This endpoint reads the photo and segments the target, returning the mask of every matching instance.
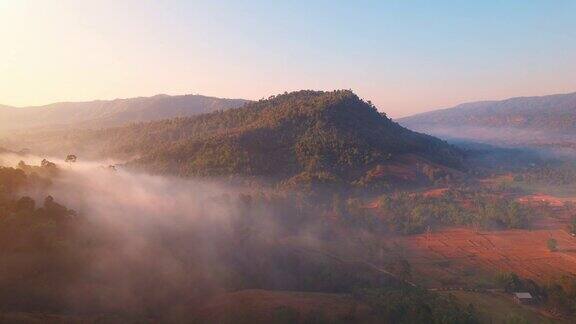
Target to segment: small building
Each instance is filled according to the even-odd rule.
[[[532,304],[534,303],[534,299],[530,293],[528,292],[515,292],[514,295],[514,299],[520,304]]]

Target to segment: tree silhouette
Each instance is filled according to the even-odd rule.
[[[67,162],[71,168],[72,163],[75,163],[77,160],[77,156],[72,154],[71,154],[66,157],[65,162]]]
[[[549,238],[547,242],[547,246],[550,251],[557,251],[557,245],[558,247],[557,241],[553,238]]]

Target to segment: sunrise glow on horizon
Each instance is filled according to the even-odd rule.
[[[55,102],[122,98],[160,94],[183,94],[194,93],[218,97],[256,99],[299,89],[351,89],[394,118],[469,101],[572,92],[576,91],[576,1],[545,1],[357,1],[274,2],[268,1],[75,1],[5,0],[0,2],[0,105],[22,106],[39,105]]]

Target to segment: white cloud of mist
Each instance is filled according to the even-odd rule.
[[[543,158],[559,159],[568,158],[572,159],[576,157],[576,136],[568,133],[558,133],[547,131],[516,128],[481,127],[463,126],[424,126],[411,127],[417,131],[435,136],[451,142],[458,143],[464,142],[469,144],[476,143],[487,144],[501,148],[509,148],[524,149]]]
[[[424,126],[420,127],[416,126],[415,130],[450,140],[452,139],[459,140],[467,140],[486,143],[508,145],[514,145],[531,143],[540,140],[546,140],[552,138],[550,132],[512,128],[477,127],[463,126],[431,126],[433,127]]]
[[[381,284],[382,271],[373,271],[374,266],[362,266],[364,258],[369,261],[376,245],[382,248],[380,235],[339,227],[339,220],[325,217],[326,207],[323,202],[300,198],[296,192],[283,193],[233,185],[225,182],[163,177],[131,172],[120,167],[115,171],[106,167],[108,163],[81,161],[69,165],[61,160],[47,158],[58,165],[60,172],[53,176],[49,187],[27,192],[39,205],[48,194],[57,202],[76,211],[77,215],[58,225],[70,226],[74,232],[71,241],[63,234],[56,261],[37,263],[49,269],[51,265],[66,272],[64,280],[48,284],[40,304],[58,299],[65,312],[83,314],[126,314],[132,318],[165,322],[188,322],[211,296],[225,292],[252,288],[275,290],[349,292],[359,281],[363,284]],[[43,158],[5,154],[0,156],[0,164],[15,166],[22,160],[31,165],[38,165]],[[26,289],[22,294],[28,298],[30,294]],[[385,260],[380,254],[378,263]],[[51,288],[59,289],[52,295]]]
[[[196,292],[219,291],[229,275],[226,263],[221,259],[230,257],[242,242],[237,242],[242,226],[239,222],[243,207],[239,194],[250,191],[218,182],[172,178],[133,173],[119,168],[115,171],[106,167],[108,163],[78,161],[70,166],[63,161],[48,158],[53,162],[57,163],[61,171],[52,179],[52,183],[46,191],[27,193],[40,203],[48,193],[59,203],[77,212],[79,217],[87,222],[78,235],[85,237],[87,241],[94,240],[94,248],[90,248],[82,284],[74,284],[69,291],[72,308],[80,310],[94,304],[103,309],[143,313],[143,305],[158,305],[176,298],[192,299]],[[257,220],[258,224],[251,224],[253,234],[270,239],[275,236],[276,226],[270,219],[271,211],[265,206],[250,206],[249,211],[252,220]],[[38,165],[43,158],[32,156],[21,156],[14,154],[2,154],[0,158],[0,165],[15,166],[22,160],[31,165]],[[102,286],[85,282],[103,282]]]
[[[19,154],[11,153],[2,153],[4,154],[0,154],[0,166],[16,167],[20,161],[24,161],[29,164],[36,165],[40,165],[42,158],[41,158],[37,156],[28,155],[24,156]]]

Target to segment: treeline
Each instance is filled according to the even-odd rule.
[[[384,323],[433,323],[437,324],[444,323],[479,323],[478,316],[474,308],[471,304],[464,306],[459,303],[453,295],[445,296],[429,292],[424,289],[407,287],[402,289],[366,289],[355,292],[354,297],[370,306],[378,319]]]
[[[64,304],[55,295],[64,294],[69,284],[74,281],[74,274],[78,274],[85,261],[78,253],[78,238],[75,234],[77,219],[76,213],[59,204],[50,196],[39,202],[28,196],[21,196],[20,193],[29,190],[45,188],[49,183],[35,175],[28,175],[22,170],[0,167],[0,258],[2,262],[0,269],[0,302],[4,309],[26,311],[40,310],[55,311],[63,310]]]
[[[532,219],[536,216],[534,210],[513,200],[485,190],[468,188],[454,188],[445,192],[439,197],[427,197],[421,194],[409,193],[386,194],[375,199],[369,204],[360,199],[349,199],[343,203],[336,199],[333,204],[334,210],[352,225],[388,232],[407,234],[421,233],[436,226],[472,226],[479,229],[528,228]]]
[[[532,280],[519,277],[516,273],[505,272],[497,274],[497,280],[499,284],[505,291],[510,293],[519,292],[529,292],[533,297],[537,303],[543,304],[557,312],[572,318],[576,315],[576,277],[566,275],[561,278],[553,280],[543,285],[538,284]]]
[[[573,161],[559,160],[550,161],[531,167],[515,176],[514,180],[521,182],[521,181],[538,184],[561,185],[569,185],[576,182],[576,165]]]

